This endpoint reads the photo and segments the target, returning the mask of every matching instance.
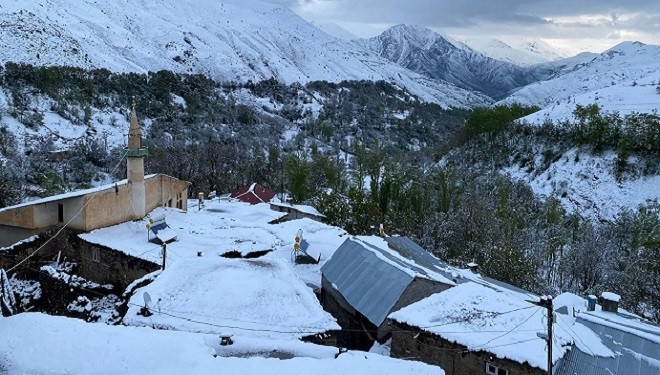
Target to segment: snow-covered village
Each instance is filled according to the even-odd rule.
[[[660,43],[657,5],[640,2],[548,2],[425,1],[135,0],[1,0],[0,5],[0,374],[233,374],[660,375]]]

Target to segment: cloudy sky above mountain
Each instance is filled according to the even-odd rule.
[[[504,39],[522,37],[540,38],[552,45],[570,53],[585,51],[600,52],[625,40],[637,40],[647,43],[660,44],[660,2],[645,0],[496,0],[315,0],[271,0],[288,6],[305,19],[317,23],[336,23],[359,37],[372,37],[390,26],[400,23],[423,25],[438,31],[462,37],[500,37]]]

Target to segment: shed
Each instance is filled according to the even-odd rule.
[[[286,213],[287,215],[277,220],[279,222],[298,219],[307,218],[317,221],[322,222],[325,220],[326,216],[322,214],[312,206],[306,205],[298,205],[287,203],[274,202],[270,202],[270,208],[274,211]]]
[[[440,273],[424,267],[412,260],[406,258],[389,248],[384,240],[378,237],[354,237],[346,240],[336,251],[332,257],[322,268],[322,285],[321,298],[323,306],[336,317],[343,328],[363,330],[365,334],[345,334],[343,343],[340,337],[340,343],[348,347],[363,348],[369,346],[376,339],[383,341],[390,334],[385,321],[390,312],[418,301],[430,295],[447,289],[456,284]]]
[[[243,188],[236,190],[230,194],[230,198],[254,205],[254,204],[265,203],[269,202],[276,196],[276,192],[273,191],[257,183],[253,183],[248,185]]]

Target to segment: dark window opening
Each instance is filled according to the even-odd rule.
[[[58,204],[58,221],[59,223],[63,223],[64,221],[64,209],[62,204]]]
[[[101,260],[100,250],[96,248],[92,248],[91,256],[92,260],[96,262],[100,262]]]

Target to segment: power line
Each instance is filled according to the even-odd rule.
[[[94,193],[83,205],[78,212],[57,231],[54,235],[49,238],[37,249],[15,265],[7,270],[8,273],[12,271],[24,263],[42,249],[55,238],[78,216],[97,195],[104,190],[99,190]],[[125,156],[122,156],[119,161],[110,173],[113,174],[121,164]]]
[[[484,346],[511,333],[528,321],[541,309],[541,307],[537,307],[537,309],[528,317],[521,322],[505,333],[499,336],[493,338],[483,344],[477,346],[477,348],[480,347]]]

